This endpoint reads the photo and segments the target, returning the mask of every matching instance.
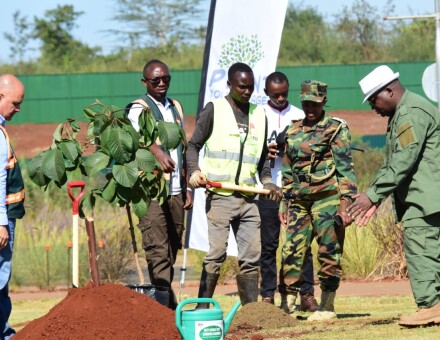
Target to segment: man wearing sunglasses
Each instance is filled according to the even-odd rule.
[[[392,194],[396,222],[403,222],[404,251],[413,295],[419,310],[414,314],[401,316],[399,324],[403,326],[417,326],[440,323],[440,155],[440,113],[428,100],[404,88],[399,80],[399,73],[394,73],[386,64],[376,68],[359,82],[365,97],[364,102],[368,101],[372,109],[384,117],[389,117],[385,151],[385,162],[377,173],[375,178],[366,192],[355,195],[356,201],[348,207],[347,211],[356,221],[356,225],[365,226],[382,201]]]
[[[164,288],[164,291],[160,292],[160,301],[172,309],[176,309],[177,301],[171,287],[174,274],[173,266],[175,262],[178,250],[183,246],[181,241],[184,228],[184,210],[192,208],[192,194],[186,183],[186,159],[181,146],[174,150],[164,152],[156,143],[152,143],[150,150],[162,167],[163,171],[170,174],[169,187],[169,195],[166,201],[161,205],[155,199],[151,203],[147,213],[140,221],[138,225],[142,233],[143,247],[146,253],[149,274],[151,283],[159,289]],[[138,119],[143,109],[149,107],[156,120],[170,122],[183,126],[183,112],[181,104],[176,100],[167,97],[167,92],[171,81],[168,66],[160,60],[151,60],[144,66],[143,75],[141,82],[147,90],[146,94],[127,106],[128,117],[135,128],[139,131]]]

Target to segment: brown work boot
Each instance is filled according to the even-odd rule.
[[[300,296],[300,307],[301,311],[306,312],[314,312],[318,310],[319,308],[319,306],[313,294],[314,293],[307,293],[305,294]]]
[[[268,303],[270,304],[274,304],[274,296],[268,296],[266,297],[262,297],[262,302]]]
[[[405,316],[401,316],[399,321],[399,325],[404,326],[419,326],[431,324],[440,324],[440,302],[430,308],[421,308],[415,313],[411,315]]]

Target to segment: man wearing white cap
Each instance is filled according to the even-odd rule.
[[[370,105],[378,114],[389,117],[386,141],[385,162],[376,175],[375,179],[366,192],[355,195],[356,201],[348,207],[347,211],[356,221],[357,225],[366,225],[380,203],[388,196],[392,194],[395,213],[398,222],[402,221],[404,228],[404,249],[412,291],[419,309],[415,314],[400,317],[399,324],[405,326],[416,326],[440,323],[440,155],[440,113],[429,101],[403,87],[398,78],[400,73],[395,73],[387,66],[383,65],[376,68],[359,82],[361,89]]]

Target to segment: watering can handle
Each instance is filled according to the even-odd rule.
[[[182,335],[184,333],[182,327],[181,319],[182,309],[185,305],[189,304],[202,303],[212,303],[216,309],[220,309],[220,304],[215,299],[211,298],[190,298],[192,299],[187,299],[179,303],[176,309],[175,315],[176,319],[176,325],[179,330],[179,331]]]

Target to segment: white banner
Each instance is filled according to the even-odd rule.
[[[275,70],[288,0],[274,0],[270,1],[264,0],[212,0],[208,28],[207,44],[205,48],[205,57],[203,71],[203,76],[199,101],[199,110],[207,103],[215,99],[224,97],[228,93],[227,80],[227,73],[230,66],[237,62],[242,62],[247,64],[253,69],[255,78],[255,89],[250,102],[257,104],[265,104],[269,98],[264,94],[265,78]],[[194,196],[194,205],[191,218],[188,247],[208,252],[209,246],[207,231],[207,220],[205,210],[205,198],[204,189],[196,189]],[[237,247],[232,230],[229,236],[228,255],[237,256]]]

